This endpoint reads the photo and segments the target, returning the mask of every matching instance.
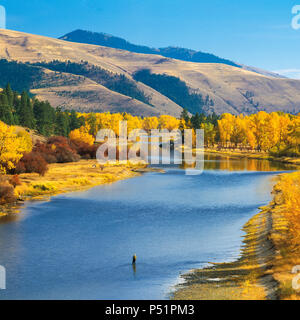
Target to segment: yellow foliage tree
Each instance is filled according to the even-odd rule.
[[[231,138],[233,130],[233,126],[234,116],[228,113],[226,113],[222,115],[222,119],[220,120],[218,120],[218,124],[220,136],[220,139],[223,144],[227,145],[227,143],[231,141]]]
[[[281,190],[283,199],[283,205],[285,209],[282,211],[284,216],[287,220],[289,225],[290,243],[299,251],[300,239],[300,173],[298,172],[292,174],[286,175],[282,177],[277,187]]]
[[[144,118],[142,127],[145,131],[149,131],[153,129],[157,129],[159,124],[158,118],[156,117],[148,117]]]
[[[174,130],[179,128],[180,122],[181,121],[172,116],[166,115],[161,115],[159,118],[159,128],[162,129],[166,129],[170,131]]]
[[[81,129],[76,129],[70,132],[69,136],[70,140],[77,141],[81,141],[90,145],[93,145],[95,140],[93,136],[87,132],[86,131],[84,127],[79,128]]]
[[[20,160],[25,152],[30,152],[32,149],[32,144],[30,135],[26,132],[21,132],[17,134],[15,130],[15,127],[6,125],[6,124],[0,121],[0,173],[6,173],[6,171],[14,169],[19,160]]]

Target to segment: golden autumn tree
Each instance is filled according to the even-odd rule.
[[[123,121],[124,119],[122,114],[116,113],[115,114],[111,114],[110,125],[110,127],[109,128],[114,131],[114,132],[118,137],[119,133],[119,125],[120,121]]]
[[[179,128],[180,122],[179,120],[172,116],[166,115],[161,115],[159,118],[159,128],[162,129],[166,129],[170,131],[174,130]]]
[[[245,124],[246,142],[246,146],[251,148],[252,150],[256,148],[256,140],[255,136],[251,127],[251,123],[249,117],[245,117],[244,120]]]
[[[279,143],[284,143],[287,141],[289,133],[289,128],[291,124],[291,118],[289,114],[287,114],[280,112],[282,113],[274,113],[278,116],[273,115],[276,117],[277,117],[277,123],[278,137]]]
[[[93,145],[95,140],[95,139],[92,135],[87,132],[86,131],[84,127],[80,127],[82,128],[76,129],[70,132],[69,136],[70,140],[77,141],[81,141],[90,145]]]
[[[22,157],[25,152],[30,152],[32,149],[32,144],[30,136],[27,132],[21,132],[17,134],[13,126],[9,126],[4,123],[0,121],[0,172],[5,174],[7,170],[11,170],[15,168],[17,164]]]
[[[143,123],[143,122],[140,117],[134,116],[133,116],[130,114],[125,114],[123,120],[126,121],[127,121],[127,129],[128,135],[132,130],[137,129],[142,129]]]
[[[96,114],[98,128],[103,129],[111,129],[111,113],[109,112],[105,112],[107,113],[102,113]]]
[[[221,120],[218,120],[218,126],[220,135],[220,139],[223,144],[226,145],[230,142],[231,142],[231,138],[233,130],[233,126],[234,116],[228,113],[224,113],[226,114],[223,114]]]
[[[143,119],[143,122],[142,127],[145,131],[149,131],[152,130],[157,129],[159,125],[159,121],[157,117],[147,117]]]
[[[282,211],[285,218],[287,219],[288,223],[290,238],[290,242],[295,249],[299,251],[300,239],[300,176],[299,172],[291,174],[282,176],[278,185],[279,189],[282,191],[283,205],[285,210]]]
[[[244,115],[240,115],[236,117],[234,117],[231,121],[232,125],[231,136],[231,142],[233,142],[236,148],[239,144],[241,144],[245,145],[247,140],[246,127],[246,122],[243,116]]]
[[[299,115],[295,117],[294,117],[292,121],[290,123],[288,129],[288,134],[287,141],[289,145],[290,146],[294,148],[297,154],[300,154],[300,115]]]
[[[211,123],[204,123],[202,124],[201,125],[201,129],[205,130],[204,131],[204,142],[206,146],[212,146],[214,145],[217,132],[216,131],[213,124]]]
[[[270,124],[271,118],[269,114],[263,111],[261,111],[256,114],[250,116],[249,126],[252,131],[255,138],[256,146],[259,151],[266,150],[267,150],[271,147],[269,139],[270,139],[270,135],[267,133],[270,133]]]

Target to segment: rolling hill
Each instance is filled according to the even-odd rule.
[[[159,48],[151,48],[146,46],[136,45],[129,42],[124,39],[107,34],[88,31],[82,30],[79,29],[65,35],[59,38],[59,39],[72,42],[83,43],[103,46],[118,49],[124,50],[136,53],[151,54],[161,55],[165,57],[177,59],[185,61],[204,63],[220,63],[227,64],[233,66],[239,67],[239,65],[229,60],[221,58],[212,54],[201,52],[197,52],[193,50],[182,48],[173,47]]]
[[[154,115],[167,114],[178,116],[182,110],[182,105],[195,98],[204,103],[192,112],[200,111],[221,113],[228,112],[235,114],[242,113],[253,113],[259,110],[272,111],[283,111],[295,113],[300,111],[300,81],[280,78],[262,74],[224,63],[203,63],[179,60],[152,53],[148,54],[134,52],[97,45],[78,43],[2,29],[0,33],[0,59],[5,59],[11,64],[17,61],[30,68],[34,68],[38,74],[38,81],[28,82],[32,93],[41,99],[48,100],[54,106],[60,106],[64,108],[73,108],[84,112],[95,111],[129,112],[135,115]],[[152,79],[136,78],[136,73],[146,69]],[[4,73],[0,63],[1,83],[10,78],[8,68]],[[171,90],[174,83],[178,83],[183,90]],[[159,79],[160,83],[152,84],[154,79]],[[17,76],[22,79],[22,72]],[[180,96],[180,92],[184,92],[184,96]]]
[[[87,31],[78,29],[59,38],[59,39],[72,42],[91,44],[125,50],[136,53],[152,54],[161,55],[165,57],[186,61],[201,63],[220,63],[241,68],[261,74],[278,78],[286,78],[278,74],[257,68],[237,63],[227,59],[221,58],[213,54],[184,48],[170,46],[163,48],[151,48],[146,46],[136,45],[129,42],[124,39],[109,34]]]

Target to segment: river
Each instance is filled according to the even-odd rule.
[[[185,175],[185,171],[175,166],[165,167],[166,173],[146,173],[139,177],[93,188],[89,190],[54,196],[47,202],[28,202],[17,216],[1,220],[0,229],[0,264],[6,268],[6,290],[0,290],[0,299],[168,299],[174,287],[180,280],[180,274],[206,265],[210,262],[221,262],[236,259],[239,255],[243,232],[241,228],[248,219],[259,211],[259,207],[270,202],[273,178],[277,173],[292,169],[282,165],[260,160],[238,160],[206,155],[205,160],[205,169],[202,175]],[[136,253],[137,261],[135,268],[131,264],[132,255]]]

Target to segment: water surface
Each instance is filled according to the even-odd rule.
[[[232,160],[222,157],[206,156],[205,170],[203,174],[192,176],[186,175],[184,170],[172,166],[166,167],[166,174],[148,173],[136,178],[93,188],[87,191],[55,196],[48,202],[29,202],[18,217],[0,223],[0,263],[7,269],[7,290],[0,290],[0,299],[168,299],[174,284],[178,283],[180,274],[194,268],[203,266],[209,262],[228,261],[238,257],[240,248],[243,224],[271,199],[272,178],[280,171],[290,169],[279,164],[256,160]],[[131,266],[131,258],[134,253],[138,254],[136,268]]]

